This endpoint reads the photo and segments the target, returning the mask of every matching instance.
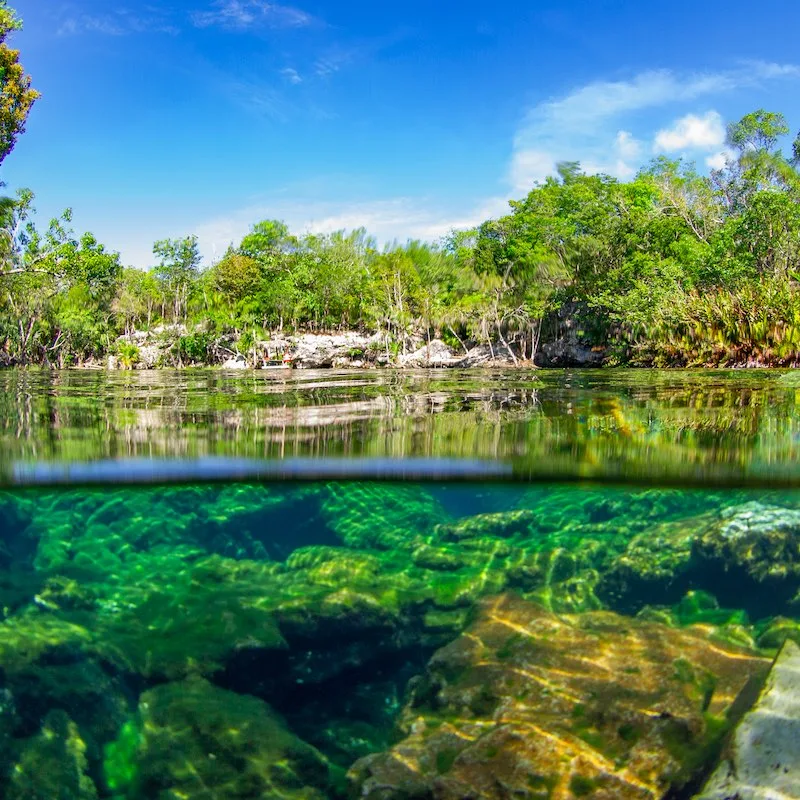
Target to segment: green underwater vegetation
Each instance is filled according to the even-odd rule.
[[[735,700],[750,679],[759,681],[784,639],[800,639],[800,495],[784,492],[471,484],[321,482],[13,490],[0,493],[0,798],[342,798],[352,791],[373,798],[419,796],[437,775],[455,798],[463,781],[522,774],[530,797],[591,796],[597,786],[624,798],[637,786],[688,787],[713,759],[737,715]],[[565,741],[563,754],[584,765],[568,771],[506,741],[509,726],[529,726]],[[582,649],[608,671],[601,681],[581,664]],[[417,766],[414,776],[399,774],[394,754]]]

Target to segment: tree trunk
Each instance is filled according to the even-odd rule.
[[[448,329],[452,334],[456,338],[466,354],[469,352],[465,344],[455,331],[451,325],[447,325]]]
[[[504,337],[502,333],[500,321],[496,319],[496,328],[501,342],[504,346],[511,358],[515,366],[519,365],[518,359]]]

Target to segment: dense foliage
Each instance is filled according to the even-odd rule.
[[[556,174],[510,205],[510,213],[470,231],[455,232],[437,246],[415,240],[382,248],[363,230],[297,236],[276,219],[258,222],[214,264],[203,266],[196,236],[156,242],[151,270],[128,268],[89,233],[76,235],[69,210],[42,231],[31,221],[33,194],[26,189],[0,203],[0,363],[71,365],[115,354],[123,366],[134,366],[138,357],[132,334],[144,330],[170,331],[177,340],[170,352],[175,365],[206,361],[220,337],[244,354],[273,332],[356,330],[385,333],[398,353],[437,336],[464,353],[471,344],[484,344],[516,362],[534,358],[543,342],[570,343],[573,349],[602,352],[608,362],[657,365],[800,364],[800,136],[783,152],[790,128],[782,115],[759,110],[728,126],[728,164],[705,177],[687,163],[658,158],[629,182],[584,173],[577,163],[561,163]],[[0,0],[0,163],[12,149],[37,95],[5,38],[21,24],[15,14]]]
[[[7,44],[8,35],[21,27],[21,22],[4,0],[0,0],[0,164],[14,147],[17,137],[23,132],[28,115],[39,94],[31,88],[31,78],[25,74],[22,66],[19,62],[19,51],[11,49]]]
[[[567,328],[586,347],[602,348],[611,362],[660,365],[796,363],[800,349],[800,186],[800,136],[788,156],[779,147],[790,128],[781,115],[758,111],[729,126],[727,166],[704,177],[683,161],[656,160],[629,182],[584,173],[576,163],[559,164],[558,174],[535,187],[526,198],[511,202],[510,214],[471,231],[454,233],[438,246],[416,241],[380,249],[364,230],[294,236],[281,221],[261,220],[217,262],[204,268],[195,236],[154,243],[155,265],[148,271],[125,267],[89,233],[78,237],[71,229],[69,211],[40,232],[29,220],[32,194],[22,191],[5,219],[0,330],[7,363],[72,364],[113,352],[131,366],[136,352],[119,337],[165,325],[182,333],[174,363],[203,362],[214,337],[228,335],[243,352],[271,332],[290,330],[321,331],[354,329],[386,332],[400,352],[421,339],[442,338],[459,350],[484,342],[515,360],[532,358],[541,342],[563,336]]]

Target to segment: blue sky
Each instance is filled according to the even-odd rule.
[[[787,0],[644,3],[639,0],[547,1],[314,0],[290,6],[256,0],[175,0],[164,4],[107,0],[12,0],[26,24],[14,41],[42,97],[31,114],[27,132],[4,163],[1,177],[12,187],[32,187],[42,218],[72,206],[77,228],[90,230],[133,265],[148,266],[154,239],[196,233],[210,261],[259,218],[283,218],[296,232],[365,226],[380,239],[432,238],[502,213],[508,199],[522,196],[561,159],[579,160],[588,168],[627,178],[658,152],[693,159],[702,170],[723,156],[724,123],[759,107],[784,112],[794,130],[800,129],[800,4]]]

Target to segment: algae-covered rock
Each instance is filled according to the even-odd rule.
[[[97,788],[87,773],[86,744],[81,737],[78,727],[63,710],[54,710],[47,714],[40,733],[23,743],[15,763],[8,773],[4,797],[8,800],[94,800],[98,797]]]
[[[133,597],[129,607],[103,617],[100,622],[102,634],[96,645],[97,651],[120,668],[153,679],[176,679],[191,674],[209,675],[221,669],[234,653],[242,649],[256,649],[271,652],[287,648],[273,614],[274,603],[269,596],[269,579],[273,571],[272,566],[224,559],[213,556],[171,576],[171,584],[156,586],[149,583]]]
[[[795,798],[800,797],[800,671],[800,647],[794,641],[786,641],[776,659],[763,690],[754,707],[742,720],[736,729],[724,758],[696,800],[765,800]]]
[[[535,512],[525,509],[474,515],[455,522],[437,526],[435,533],[446,540],[456,541],[485,536],[492,536],[504,538],[521,535],[528,535],[533,531],[537,530]]]
[[[608,607],[627,613],[634,613],[646,605],[670,605],[677,602],[692,585],[691,565],[692,547],[697,531],[707,524],[707,518],[692,518],[685,520],[654,525],[632,537],[623,551],[609,564],[600,577],[597,588],[597,594]]]
[[[234,558],[284,559],[293,549],[304,545],[333,543],[337,540],[317,514],[324,491],[321,485],[274,488],[260,485],[236,484],[225,486],[206,485],[147,488],[111,488],[83,490],[29,492],[0,498],[0,511],[9,521],[8,530],[14,533],[0,544],[0,563],[2,567],[3,548],[14,545],[16,562],[24,561],[22,550],[30,551],[30,559],[39,570],[60,571],[67,569],[91,570],[108,575],[116,573],[140,555],[162,547],[188,547],[204,553],[212,553]]]
[[[475,622],[461,636],[435,654],[422,677],[414,682],[399,724],[406,737],[387,752],[366,757],[355,764],[349,774],[355,793],[368,800],[415,797],[458,798],[594,798],[608,800],[659,798],[690,783],[713,756],[730,724],[726,714],[750,677],[764,675],[770,662],[745,650],[708,642],[701,630],[672,628],[603,611],[560,617],[512,595],[481,601]]]
[[[328,764],[318,751],[289,732],[283,722],[267,704],[256,698],[220,689],[200,678],[162,685],[145,692],[140,699],[137,719],[122,729],[118,740],[110,744],[106,751],[105,774],[109,787],[123,797],[192,800],[270,798],[289,800],[323,800],[330,781]]]
[[[714,593],[723,603],[744,607],[758,616],[781,612],[800,589],[800,510],[751,502],[746,504],[723,509],[716,520],[694,538],[692,552],[698,575],[703,575],[704,587]]]
[[[766,649],[780,649],[786,640],[791,640],[800,645],[800,620],[783,617],[777,617],[766,621],[759,627],[757,641],[758,647]]]
[[[77,655],[89,653],[95,638],[87,628],[46,612],[31,608],[12,616],[0,623],[0,669],[6,674],[17,672],[41,659],[58,660],[74,660]]]
[[[411,547],[424,535],[429,535],[437,524],[447,521],[449,517],[445,510],[435,498],[421,487],[380,484],[328,484],[322,512],[327,525],[336,533],[342,543],[354,548],[390,549],[394,547]]]

